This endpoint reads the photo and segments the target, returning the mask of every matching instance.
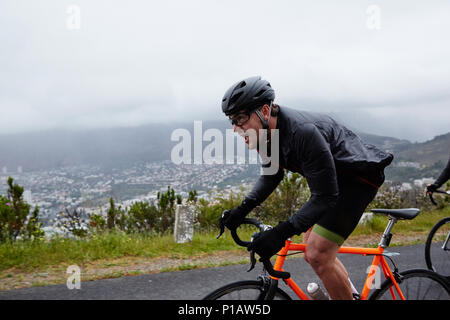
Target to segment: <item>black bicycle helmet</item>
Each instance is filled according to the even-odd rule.
[[[273,101],[275,97],[275,93],[268,81],[262,80],[260,76],[254,76],[256,77],[251,77],[238,82],[228,89],[222,100],[222,111],[228,116],[244,110],[252,110],[260,107],[262,103]]]

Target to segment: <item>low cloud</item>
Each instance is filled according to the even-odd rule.
[[[236,81],[254,75],[260,75],[269,80],[275,89],[278,103],[294,108],[339,114],[344,120],[375,133],[421,141],[449,131],[445,119],[450,119],[450,71],[448,34],[450,23],[446,15],[450,7],[447,2],[376,1],[380,15],[380,28],[375,30],[367,27],[367,8],[375,3],[360,1],[311,3],[307,1],[199,1],[173,1],[169,3],[153,1],[77,1],[75,5],[80,9],[80,28],[73,30],[66,26],[71,13],[67,11],[74,1],[44,1],[25,3],[12,0],[4,0],[0,5],[0,19],[2,50],[0,54],[0,134],[62,127],[87,128],[115,126],[131,126],[154,122],[187,121],[221,118],[220,103],[223,93]]]

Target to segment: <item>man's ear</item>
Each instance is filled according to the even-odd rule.
[[[265,104],[262,109],[263,109],[263,115],[266,121],[267,120],[268,120],[270,116],[270,106],[267,104]]]

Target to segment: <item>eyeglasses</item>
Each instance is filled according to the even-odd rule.
[[[229,118],[229,120],[232,125],[241,126],[245,124],[250,118],[251,114],[255,111],[250,111],[252,112],[246,112],[237,114],[237,115],[232,118]]]
[[[261,109],[264,106],[261,106],[261,107],[252,111],[248,111],[244,112],[238,114],[232,118],[229,118],[229,120],[232,125],[241,126],[243,125],[249,120],[252,113],[257,111]],[[272,105],[273,101],[271,101],[270,104],[269,109],[270,107],[270,111],[272,111]],[[258,112],[258,115],[262,121],[262,119],[261,116]]]

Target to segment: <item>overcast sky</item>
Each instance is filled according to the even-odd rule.
[[[276,102],[294,108],[335,114],[343,121],[357,129],[372,133],[422,141],[450,131],[450,1],[437,1],[362,1],[241,1],[191,0],[187,1],[83,0],[1,0],[0,5],[0,134],[56,128],[87,128],[140,125],[153,122],[223,119],[220,104],[223,94],[234,82],[257,74],[270,81],[276,92]]]

